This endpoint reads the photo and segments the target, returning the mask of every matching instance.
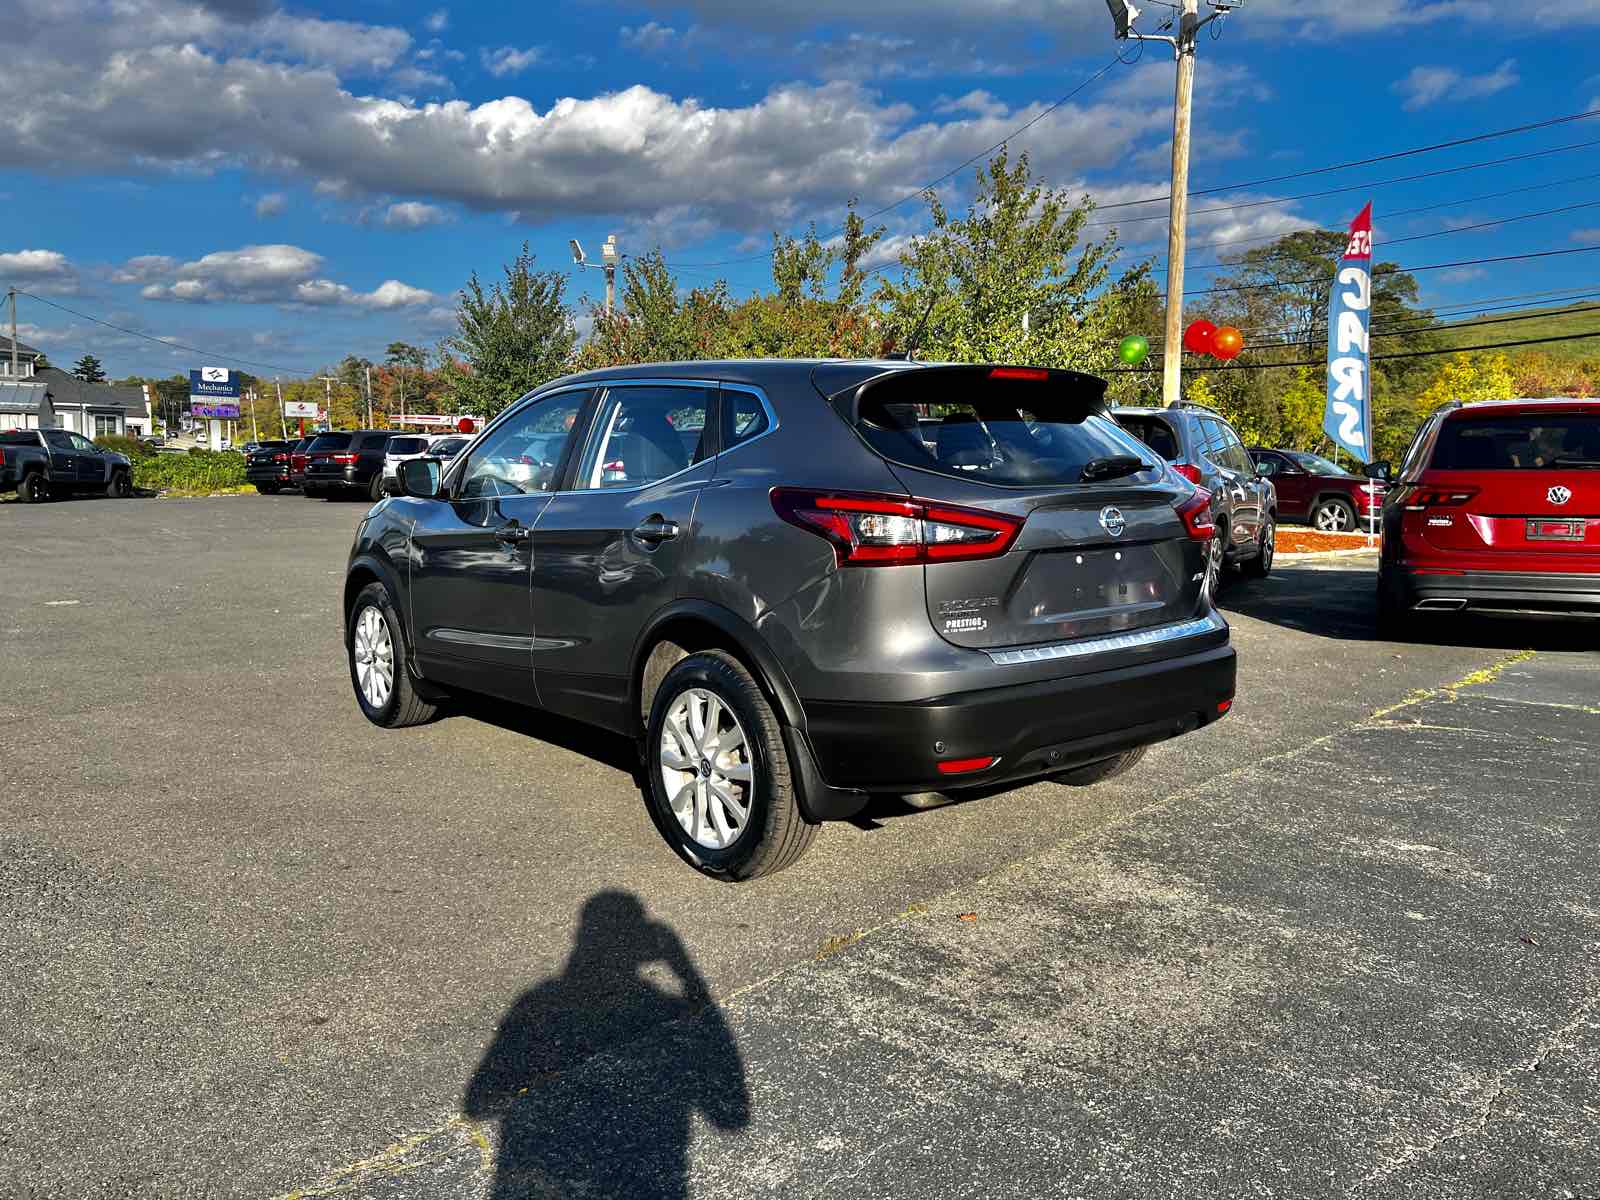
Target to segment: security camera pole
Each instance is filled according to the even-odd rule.
[[[616,235],[609,235],[602,248],[603,263],[599,265],[604,272],[606,281],[605,313],[608,317],[613,313],[617,264],[624,256],[619,253],[616,243]],[[577,239],[569,239],[569,245],[575,265],[581,269],[596,266],[587,261],[585,252]]]
[[[1181,402],[1181,377],[1184,279],[1192,102],[1198,29],[1225,16],[1243,0],[1208,0],[1213,12],[1203,20],[1198,16],[1199,0],[1183,0],[1177,36],[1140,34],[1132,27],[1142,11],[1127,0],[1107,0],[1118,40],[1162,41],[1174,46],[1177,70],[1172,156],[1167,271],[1167,296],[1164,349],[1163,404],[1170,408]]]

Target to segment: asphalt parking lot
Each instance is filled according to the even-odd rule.
[[[358,506],[283,497],[81,502],[0,508],[0,1196],[851,1196],[1579,1196],[1600,1194],[1600,769],[1591,750],[1600,711],[1594,632],[1575,625],[1453,625],[1447,643],[1397,646],[1374,639],[1370,561],[1295,564],[1224,594],[1240,655],[1240,700],[1226,721],[1154,751],[1131,776],[1081,792],[1048,785],[928,812],[883,803],[860,825],[829,826],[797,868],[735,888],[694,875],[659,841],[632,780],[628,745],[543,718],[483,706],[403,733],[369,727],[350,698],[335,608]]]

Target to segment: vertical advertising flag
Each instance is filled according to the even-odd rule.
[[[1370,351],[1370,314],[1372,302],[1372,206],[1370,201],[1352,223],[1346,250],[1338,265],[1328,312],[1327,387],[1324,432],[1361,464],[1372,460],[1372,433]]]

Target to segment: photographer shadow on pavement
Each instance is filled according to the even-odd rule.
[[[562,973],[527,991],[510,1007],[466,1089],[461,1109],[467,1118],[499,1122],[492,1200],[530,1200],[551,1197],[628,1197],[632,1200],[686,1200],[692,1121],[697,1112],[719,1131],[738,1131],[748,1126],[750,1102],[741,1059],[731,1033],[680,939],[669,926],[650,919],[637,896],[608,890],[586,901],[569,958]]]

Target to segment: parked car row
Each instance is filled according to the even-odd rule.
[[[455,435],[441,437],[376,430],[328,431],[299,439],[261,442],[247,457],[246,477],[261,493],[270,494],[297,488],[310,499],[343,495],[363,496],[376,501],[393,486],[397,464],[408,459],[430,455],[444,462],[471,439]]]

